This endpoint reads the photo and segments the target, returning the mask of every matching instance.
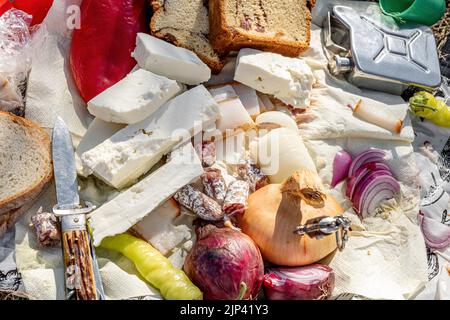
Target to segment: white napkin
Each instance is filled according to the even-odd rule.
[[[61,0],[55,1],[41,27],[33,36],[32,47],[32,69],[29,76],[26,100],[26,117],[38,123],[45,128],[53,128],[56,117],[60,116],[66,123],[70,131],[74,136],[74,143],[83,136],[92,118],[78,93],[73,81],[69,64],[69,54],[71,39],[71,31],[67,25],[67,19],[71,16],[67,12],[70,5],[79,5],[82,0]]]
[[[305,143],[315,162],[319,173],[325,184],[329,186],[332,176],[332,167],[334,156],[339,150],[344,149],[355,155],[371,146],[386,151],[386,161],[396,178],[400,181],[404,198],[398,210],[393,210],[387,220],[381,217],[366,218],[362,224],[351,208],[351,203],[344,196],[344,183],[339,184],[331,192],[343,206],[346,211],[345,215],[351,219],[353,231],[345,250],[336,254],[331,263],[336,273],[336,288],[333,294],[348,293],[361,295],[375,299],[408,299],[413,297],[423,289],[427,282],[427,263],[426,250],[422,234],[417,224],[417,215],[419,208],[419,195],[417,183],[417,172],[413,150],[411,145],[400,141],[392,141],[361,139],[332,139],[328,140],[310,140]]]

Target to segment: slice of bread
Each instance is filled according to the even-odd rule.
[[[311,10],[316,0],[209,0],[209,10],[210,28],[209,39],[214,49],[220,54],[226,54],[232,51],[237,51],[246,47],[278,53],[290,57],[297,57],[310,46]]]
[[[51,155],[51,144],[50,139],[46,131],[31,121],[5,112],[0,112],[0,213],[1,221],[10,225],[12,220],[17,220],[18,212],[22,213],[22,210],[16,211],[21,207],[36,199],[47,183],[52,178],[53,174]]]
[[[224,62],[214,50],[209,41],[209,23],[207,1],[201,0],[151,0],[151,4],[154,12],[150,22],[151,34],[179,46],[195,52],[201,60],[207,64],[211,69],[214,74],[220,72],[224,65]]]

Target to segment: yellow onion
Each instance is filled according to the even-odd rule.
[[[313,238],[308,235],[298,235],[293,232],[298,225],[309,222],[313,219],[325,216],[335,216],[343,213],[343,209],[334,198],[326,194],[322,183],[317,174],[305,169],[296,172],[282,184],[270,184],[251,194],[248,200],[248,208],[243,215],[238,217],[238,225],[244,233],[250,236],[259,247],[264,259],[274,264],[284,266],[301,266],[310,264],[318,261],[325,257],[337,248],[335,235],[329,235],[319,239]]]

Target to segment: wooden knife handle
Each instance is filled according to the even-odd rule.
[[[66,299],[73,300],[98,300],[92,256],[90,248],[90,239],[87,230],[70,230],[68,231],[62,232],[62,244],[64,256],[65,268],[66,294]]]

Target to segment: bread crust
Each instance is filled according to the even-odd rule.
[[[184,45],[175,38],[177,37],[169,37],[161,32],[158,32],[156,25],[156,20],[164,9],[157,0],[151,0],[150,3],[152,7],[153,13],[150,23],[150,30],[152,35],[156,37],[174,44],[175,45],[192,51],[192,49]],[[211,59],[205,55],[199,52],[195,52],[200,59],[211,68],[212,73],[217,74],[222,70],[225,64],[224,59],[219,58],[219,62]]]
[[[53,177],[53,172],[51,150],[51,143],[50,138],[45,130],[30,120],[20,117],[18,117],[10,113],[4,112],[0,112],[0,117],[6,117],[10,119],[10,121],[18,123],[31,131],[38,142],[48,155],[48,163],[44,177],[36,183],[28,188],[5,199],[0,200],[0,216],[6,213],[11,215],[10,211],[21,207],[37,198],[42,190]]]
[[[227,25],[225,14],[225,0],[209,0],[209,12],[210,30],[209,37],[211,45],[219,54],[224,55],[232,51],[239,51],[241,48],[248,47],[280,54],[291,57],[297,57],[303,52],[309,48],[310,40],[310,32],[307,36],[307,41],[303,43],[299,42],[282,39],[277,38],[273,36],[257,36],[237,29],[232,26]],[[311,10],[315,4],[315,0],[311,0],[307,2],[309,9],[307,13],[307,27],[310,31],[311,25]]]

